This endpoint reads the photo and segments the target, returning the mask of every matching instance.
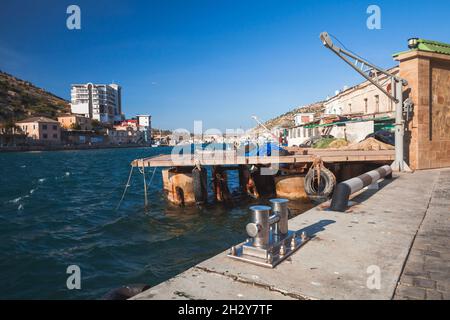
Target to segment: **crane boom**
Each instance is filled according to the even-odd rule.
[[[278,137],[269,130],[257,117],[257,115],[256,117],[255,115],[251,117],[261,126],[271,135],[273,136],[271,137],[274,137],[276,142],[278,142]]]
[[[320,38],[324,46],[332,51],[349,65],[362,76],[370,82],[395,103],[395,162],[391,165],[393,170],[398,171],[412,171],[405,162],[403,146],[404,142],[404,134],[405,126],[403,116],[403,86],[408,85],[408,81],[404,79],[376,66],[346,49],[341,48],[335,45],[327,32],[321,32]],[[388,92],[379,81],[379,75],[386,75],[391,82],[392,93]],[[354,59],[356,63],[354,63],[349,59]]]
[[[379,81],[375,81],[374,79],[378,80],[378,75],[383,74],[390,78],[396,82],[401,82],[405,86],[408,84],[406,80],[399,77],[381,68],[376,66],[351,52],[347,50],[334,45],[328,33],[323,31],[320,35],[320,38],[323,44],[337,55],[353,68],[356,71],[366,79],[373,84],[388,97],[395,102],[398,102],[398,97],[396,97],[392,94],[388,92],[380,85]],[[352,63],[349,58],[354,59],[356,63]],[[375,71],[375,77],[370,75]]]

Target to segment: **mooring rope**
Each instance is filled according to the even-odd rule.
[[[124,191],[120,200],[115,210],[117,211],[119,209],[122,202],[124,198],[128,188],[130,185],[131,177],[133,172],[134,166],[131,166],[131,167],[127,183],[124,189]]]
[[[152,174],[151,178],[148,184],[148,187],[150,187],[152,183],[155,173],[157,169],[157,167],[155,167]]]
[[[148,202],[147,187],[145,171],[145,167],[143,165],[142,167],[142,171],[140,167],[139,170],[142,174],[143,178],[144,194],[144,206],[146,207],[148,206]]]

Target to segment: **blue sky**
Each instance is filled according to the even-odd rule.
[[[203,120],[204,128],[248,128],[254,126],[253,113],[265,120],[301,105],[324,99],[343,86],[360,82],[358,75],[322,45],[318,37],[321,31],[328,31],[340,39],[348,48],[380,66],[389,67],[395,65],[390,54],[406,49],[408,38],[415,36],[450,43],[450,1],[443,0],[421,1],[287,1],[241,0],[165,1],[62,1],[2,0],[0,11],[0,69],[32,82],[66,99],[70,98],[70,84],[83,82],[118,83],[123,86],[123,107],[128,117],[141,113],[150,113],[153,117],[153,126],[172,129],[185,128],[192,130],[194,120]],[[75,3],[81,7],[81,30],[67,30],[66,25],[66,7]],[[367,7],[371,4],[380,5],[382,30],[370,30],[366,27]]]

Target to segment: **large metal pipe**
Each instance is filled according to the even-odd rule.
[[[374,183],[378,181],[379,179],[392,176],[392,168],[388,164],[377,169],[370,171],[359,176],[345,181],[338,184],[333,194],[332,201],[331,200],[330,210],[335,211],[344,212],[347,208],[350,195],[360,190],[365,187]]]

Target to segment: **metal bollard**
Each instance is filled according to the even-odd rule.
[[[246,229],[247,233],[250,237],[246,242],[236,246],[231,247],[228,257],[261,266],[273,268],[292,254],[309,240],[309,239],[303,231],[301,238],[293,231],[289,231],[288,226],[288,220],[289,210],[287,205],[289,201],[285,199],[270,199],[272,207],[259,205],[250,207],[252,213],[251,222],[246,225]]]
[[[269,220],[271,208],[267,206],[253,206],[249,208],[252,212],[252,222],[246,225],[246,229],[247,233],[250,237],[254,238],[254,246],[259,247],[263,247],[268,245],[270,236],[270,225]]]
[[[288,217],[289,213],[288,204],[289,200],[285,199],[271,199],[270,201],[272,205],[272,209],[274,213],[275,214],[279,216],[279,220],[277,224],[275,226],[275,233],[277,234],[284,235],[288,233]]]

